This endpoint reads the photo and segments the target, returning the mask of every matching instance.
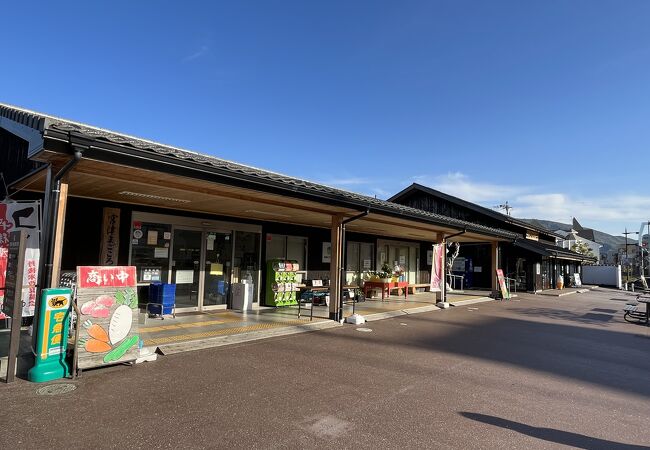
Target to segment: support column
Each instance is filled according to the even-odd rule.
[[[440,292],[437,293],[437,301],[436,305],[440,307],[445,308],[449,307],[447,300],[447,255],[446,240],[442,232],[440,236],[436,239],[436,243],[442,247],[442,277],[440,289]]]
[[[496,295],[499,289],[497,278],[496,271],[499,267],[498,249],[498,242],[495,241],[491,243],[491,266],[492,273],[491,278],[492,282],[491,283],[491,287],[493,295]]]
[[[342,319],[340,311],[341,305],[340,293],[341,289],[341,271],[342,263],[341,259],[342,251],[342,225],[343,217],[339,215],[333,215],[331,225],[331,251],[330,274],[330,282],[329,291],[330,295],[329,314],[329,319],[339,321]]]
[[[58,287],[60,277],[65,223],[68,194],[68,183],[67,180],[61,182],[57,208],[57,214],[54,219],[53,230],[53,234],[52,238],[54,241],[51,278],[50,285],[51,288]]]

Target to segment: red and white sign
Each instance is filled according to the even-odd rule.
[[[36,289],[40,252],[39,248],[40,238],[40,201],[33,202],[18,202],[0,203],[0,287],[4,288],[8,253],[8,238],[11,231],[25,230],[27,234],[24,273],[24,284],[22,289],[23,317],[33,316],[37,294]],[[0,309],[4,299],[4,291],[0,291]],[[0,312],[0,318],[4,317]]]
[[[502,269],[497,269],[496,272],[497,278],[501,293],[503,299],[510,299],[510,294],[506,285],[505,277]]]
[[[83,369],[122,362],[135,360],[139,355],[138,306],[136,271],[135,266],[77,266],[77,303],[80,314],[78,321],[81,325],[79,330],[78,367]]]
[[[115,287],[128,287],[136,285],[136,266],[81,266],[78,269],[79,276],[77,281],[79,288]]]

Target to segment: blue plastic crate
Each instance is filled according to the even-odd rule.
[[[175,300],[176,284],[158,283],[151,283],[149,290],[149,303],[160,303],[166,306],[172,306],[175,304]]]
[[[169,315],[173,314],[173,305],[169,306],[163,306],[162,309],[160,305],[149,304],[148,306],[148,310],[149,314],[160,315],[164,314],[165,315]],[[163,312],[161,314],[161,308]]]

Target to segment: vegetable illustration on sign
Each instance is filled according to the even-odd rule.
[[[79,346],[82,350],[79,355],[79,367],[85,368],[98,366],[135,358],[139,339],[138,333],[137,316],[133,310],[138,307],[138,301],[135,283],[135,267],[112,267],[79,267],[77,274],[81,276],[77,295],[81,314],[80,321],[83,325]],[[96,283],[101,279],[101,284]]]

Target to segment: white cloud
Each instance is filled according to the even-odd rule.
[[[331,185],[385,199],[390,197],[412,182],[418,183],[491,209],[496,210],[495,206],[506,202],[513,207],[512,216],[520,218],[533,218],[556,221],[570,224],[573,217],[577,218],[583,226],[614,234],[620,234],[625,228],[634,229],[641,223],[650,220],[650,196],[628,195],[590,196],[587,189],[578,193],[570,192],[566,193],[547,191],[542,187],[500,184],[483,181],[476,181],[461,172],[452,172],[445,174],[416,176],[404,181],[356,177],[331,178],[325,184]]]
[[[458,172],[451,172],[444,175],[429,176],[425,175],[412,177],[412,181],[428,186],[440,191],[468,201],[477,203],[486,202],[505,202],[517,195],[523,194],[531,189],[516,186],[502,185],[490,183],[472,181],[469,177],[462,173]]]
[[[492,209],[497,205],[506,202],[513,207],[512,216],[522,218],[533,218],[570,223],[575,216],[582,225],[612,234],[620,234],[624,228],[635,229],[640,223],[650,221],[650,196],[615,194],[605,196],[589,195],[588,190],[578,193],[545,192],[542,187],[509,185],[475,181],[463,173],[454,172],[443,175],[413,177],[411,181],[432,187],[443,192]]]
[[[200,48],[193,53],[188,55],[184,58],[183,59],[184,62],[187,62],[195,60],[202,57],[203,56],[208,53],[209,49],[209,45],[202,45]]]
[[[644,197],[633,195],[616,195],[604,197],[596,197],[592,198],[580,196],[571,197],[566,194],[550,194],[528,195],[517,197],[513,203],[516,209],[516,217],[532,217],[565,222],[570,221],[573,216],[584,221],[622,222],[634,222],[647,221],[650,214],[650,197]]]
[[[372,182],[365,178],[355,177],[349,177],[345,178],[335,178],[324,181],[322,183],[327,185],[334,186],[343,186],[366,185]]]

